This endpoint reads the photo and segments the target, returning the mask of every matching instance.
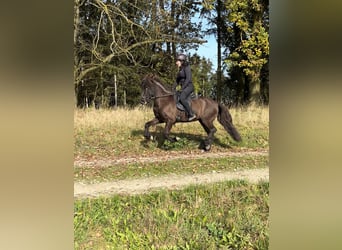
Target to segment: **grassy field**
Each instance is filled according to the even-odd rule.
[[[197,151],[200,143],[205,138],[206,133],[198,122],[188,123],[178,123],[171,129],[171,134],[180,138],[180,141],[172,144],[167,142],[160,146],[162,139],[162,132],[164,124],[158,125],[151,129],[152,135],[157,138],[154,142],[146,143],[143,136],[144,124],[153,118],[153,113],[151,108],[142,107],[144,108],[108,110],[96,110],[92,109],[82,110],[75,110],[74,119],[75,157],[89,158],[106,157],[126,157],[138,155],[157,155],[172,151],[188,152]],[[216,152],[239,149],[249,148],[253,149],[264,148],[268,148],[269,130],[269,111],[268,107],[244,107],[240,108],[230,109],[233,119],[234,124],[242,136],[243,141],[239,143],[234,142],[219,123],[215,120],[215,125],[218,130],[215,135],[212,151]]]
[[[268,249],[268,223],[269,203],[268,196],[269,183],[262,183],[251,185],[242,181],[232,181],[202,186],[191,186],[181,191],[163,191],[137,196],[116,196],[109,198],[102,198],[91,200],[80,200],[75,202],[74,222],[75,232],[75,249],[181,249]]]
[[[268,183],[250,184],[243,181],[232,181],[200,186],[189,186],[183,190],[161,191],[142,195],[126,196],[118,195],[108,198],[74,200],[74,227],[75,249],[268,249],[268,212],[269,208]],[[164,124],[151,128],[152,135],[157,139],[151,142],[145,142],[143,135],[144,124],[153,117],[152,108],[145,108],[106,110],[75,110],[74,119],[75,159],[85,161],[108,159],[123,159],[131,157],[159,157],[170,156],[167,161],[151,162],[134,162],[102,166],[74,166],[74,180],[86,183],[172,174],[184,174],[242,170],[245,169],[264,168],[268,166],[268,155],[190,159],[172,159],[172,156],[200,154],[198,147],[206,135],[199,123],[176,124],[170,134],[181,139],[175,143],[163,142],[161,134]],[[243,107],[230,110],[234,124],[242,136],[243,141],[239,143],[234,142],[219,123],[215,122],[217,131],[211,152],[218,153],[224,152],[267,151],[269,146],[269,124],[268,107]]]

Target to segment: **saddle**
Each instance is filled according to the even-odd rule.
[[[176,105],[177,109],[181,111],[185,111],[185,109],[183,105],[180,101],[180,93],[178,90],[175,95]],[[187,99],[188,100],[186,100],[189,104],[191,108],[191,100],[196,99],[199,97],[193,92],[191,92],[191,93]]]

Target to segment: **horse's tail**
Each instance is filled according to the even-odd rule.
[[[219,111],[218,114],[217,118],[219,122],[232,137],[235,141],[240,141],[242,140],[240,135],[236,128],[234,126],[232,122],[232,118],[231,115],[226,107],[222,104],[218,104]]]

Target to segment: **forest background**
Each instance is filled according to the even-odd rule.
[[[209,97],[229,105],[269,104],[269,0],[208,0],[204,1],[186,0],[153,0],[149,1],[127,0],[74,0],[74,77],[75,105],[80,108],[90,107],[103,108],[122,106],[136,106],[140,100],[140,83],[143,76],[148,73],[156,73],[166,85],[172,86],[177,70],[175,63],[175,58],[178,53],[185,53],[188,57],[191,64],[195,92],[200,95]],[[201,56],[195,53],[199,46],[207,42],[204,38],[209,35],[214,35],[217,42],[217,68],[213,69],[213,55]]]

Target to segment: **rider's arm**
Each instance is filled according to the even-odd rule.
[[[188,83],[192,83],[192,77],[191,68],[189,64],[188,66],[184,68],[185,73],[185,77],[184,81],[183,88],[187,87],[190,84]]]

